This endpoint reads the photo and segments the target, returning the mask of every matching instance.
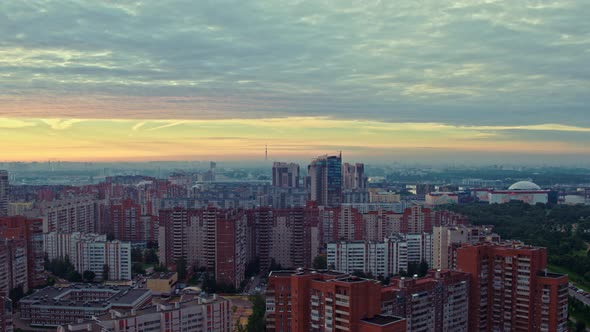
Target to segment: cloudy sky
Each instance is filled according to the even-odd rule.
[[[81,1],[23,0],[0,2],[0,160],[73,160],[260,159],[267,143],[273,159],[302,158],[343,150],[351,157],[373,160],[419,159],[429,155],[467,160],[484,156],[506,160],[541,160],[588,161],[590,148],[590,8],[585,1],[407,0],[284,0],[138,1],[112,0]]]

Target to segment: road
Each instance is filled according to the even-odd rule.
[[[571,283],[569,285],[568,291],[569,295],[575,298],[583,303],[588,306],[590,306],[590,293],[587,292],[577,287]]]

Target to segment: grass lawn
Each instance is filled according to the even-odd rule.
[[[549,271],[559,273],[566,274],[570,277],[569,278],[570,281],[575,283],[577,287],[578,287],[585,290],[586,291],[590,292],[590,285],[588,282],[584,281],[583,277],[576,273],[571,271],[566,268],[549,264],[547,266]]]

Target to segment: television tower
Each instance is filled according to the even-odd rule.
[[[265,145],[265,161],[268,161],[268,147],[269,146]]]

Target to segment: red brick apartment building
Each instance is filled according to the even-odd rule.
[[[457,266],[458,270],[471,274],[469,321],[469,331],[498,331],[533,332],[566,331],[568,299],[568,279],[566,275],[546,273],[547,252],[545,248],[525,246],[520,243],[505,243],[501,244],[482,244],[462,247],[457,250]]]
[[[288,271],[270,272],[267,294],[267,331],[279,332],[328,331],[343,331],[406,332],[406,322],[403,318],[385,315],[381,315],[381,285],[378,281],[359,278],[336,272],[320,272],[304,269],[299,269],[295,271]]]

